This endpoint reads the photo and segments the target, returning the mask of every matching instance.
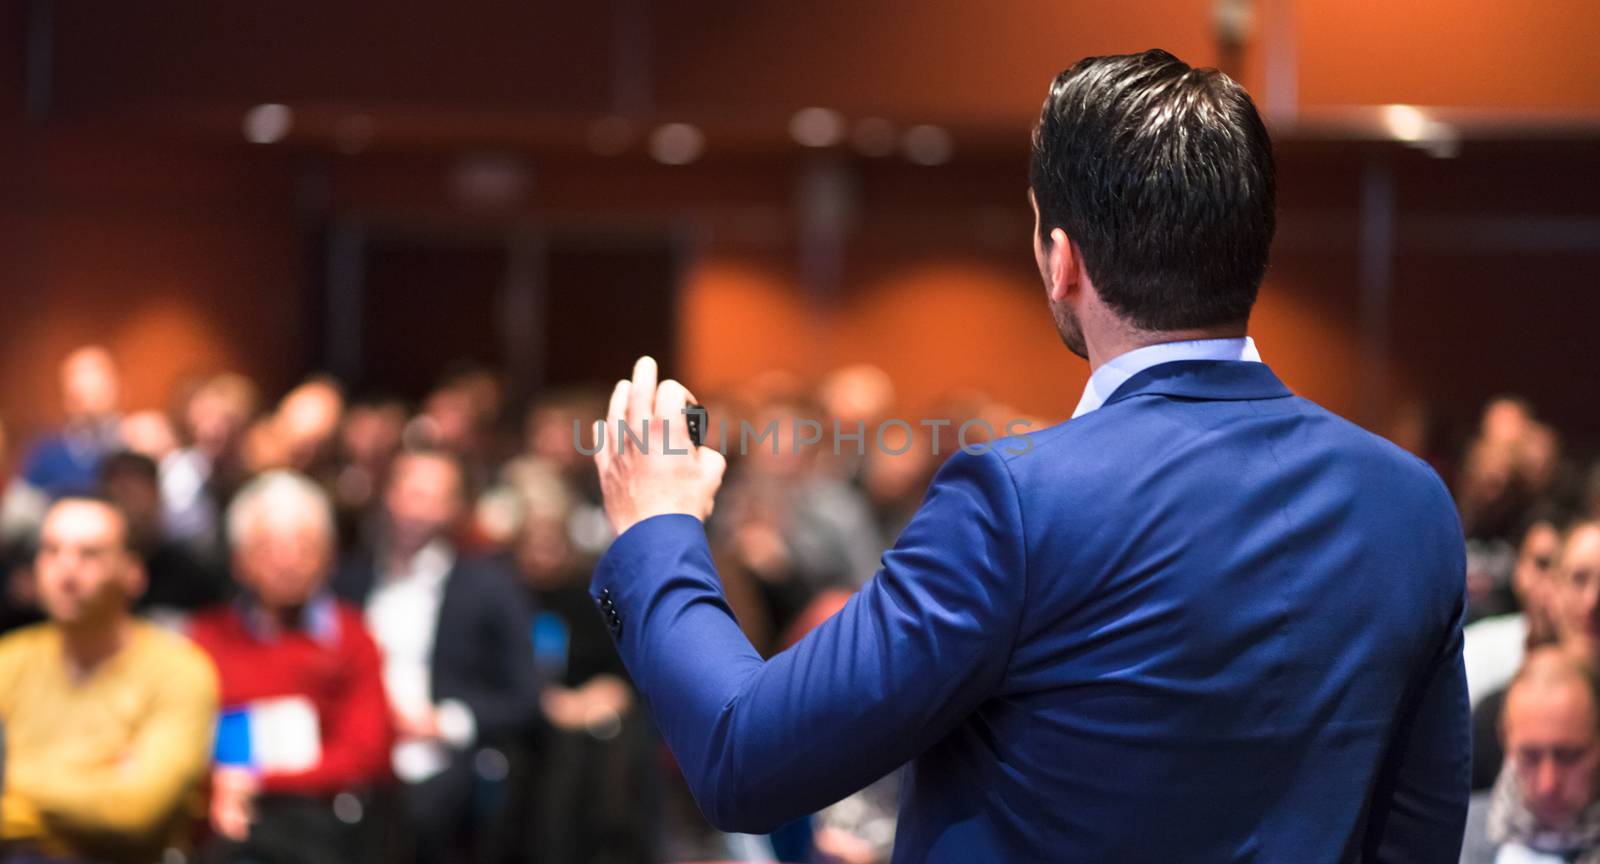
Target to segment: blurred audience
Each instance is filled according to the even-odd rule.
[[[446,376],[444,382],[424,399],[419,413],[405,427],[405,442],[409,447],[437,449],[451,454],[461,467],[466,482],[471,489],[483,488],[494,475],[494,463],[499,455],[493,433],[493,427],[501,412],[501,384],[492,372],[469,366]]]
[[[35,567],[39,598],[50,619],[0,638],[0,717],[5,737],[4,793],[0,803],[0,838],[7,855],[145,864],[187,847],[188,821],[207,767],[218,696],[216,675],[206,656],[184,640],[132,617],[129,609],[144,587],[144,571],[130,543],[130,525],[112,505],[100,500],[69,496],[59,499],[45,515]]]
[[[1500,727],[1508,764],[1491,791],[1473,796],[1461,859],[1464,864],[1495,864],[1499,862],[1573,862],[1585,864],[1600,862],[1600,686],[1586,660],[1549,646],[1533,652],[1510,686]]]
[[[241,455],[246,471],[253,474],[274,468],[289,468],[308,476],[326,488],[331,488],[336,479],[337,434],[344,416],[344,397],[341,387],[329,377],[316,376],[291,389],[280,401],[272,413],[254,422],[245,433]]]
[[[334,490],[341,540],[351,548],[365,548],[380,528],[382,517],[380,494],[393,459],[400,449],[407,416],[404,404],[394,399],[366,399],[353,404],[347,412],[340,434],[340,462]]]
[[[605,404],[599,393],[561,392],[540,400],[527,414],[524,431],[525,439],[524,454],[510,462],[502,473],[514,472],[521,464],[536,465],[540,471],[553,471],[557,480],[571,495],[567,518],[568,533],[581,556],[598,558],[612,539],[611,525],[604,513],[598,477],[591,459],[575,445],[579,441],[592,448],[590,422],[605,415]]]
[[[853,364],[834,370],[823,377],[817,387],[817,403],[822,413],[816,415],[826,424],[824,439],[839,446],[830,448],[822,463],[828,471],[848,480],[859,481],[865,462],[876,450],[870,438],[881,423],[890,416],[894,403],[895,393],[891,377],[880,368],[867,364]],[[858,433],[867,447],[854,446],[855,439],[840,440]]]
[[[1573,524],[1561,539],[1548,592],[1546,596],[1556,644],[1573,656],[1594,667],[1600,668],[1600,521],[1588,520]],[[1501,689],[1489,693],[1478,700],[1473,712],[1473,750],[1472,783],[1474,791],[1491,787],[1500,773],[1504,756],[1499,733],[1508,691]]]
[[[1564,463],[1559,437],[1554,429],[1536,419],[1531,406],[1519,397],[1505,396],[1493,399],[1485,406],[1476,437],[1468,444],[1456,486],[1456,498],[1468,546],[1469,615],[1473,618],[1505,613],[1516,606],[1511,581],[1517,555],[1514,545],[1528,527],[1530,512],[1541,505],[1567,511],[1577,506],[1580,490],[1577,473]]]
[[[167,539],[186,546],[197,555],[212,560],[225,559],[220,519],[221,509],[246,480],[240,450],[245,432],[257,409],[257,388],[247,377],[234,373],[222,373],[201,380],[186,393],[177,410],[179,445],[171,452],[157,457],[159,461],[163,512],[163,526]]]
[[[755,416],[729,430],[729,447],[743,454],[724,486],[710,527],[713,543],[725,548],[735,566],[754,577],[763,594],[773,634],[789,628],[819,592],[829,589],[855,590],[873,576],[885,546],[866,498],[854,484],[822,467],[831,449],[818,444],[829,437],[811,400],[793,393],[777,393],[758,405]],[[875,430],[867,429],[865,450],[877,447]]]
[[[1554,622],[1559,641],[1579,656],[1600,665],[1600,522],[1592,519],[1579,522],[1569,528],[1563,540],[1557,562],[1556,590],[1553,599]]]
[[[225,570],[187,545],[173,540],[164,530],[159,466],[151,457],[128,451],[122,451],[105,458],[100,469],[100,490],[102,495],[117,506],[127,519],[130,545],[144,563],[147,587],[136,605],[147,614],[172,617],[194,612],[217,604],[230,595],[230,583]]]
[[[100,460],[121,446],[122,425],[120,413],[120,379],[118,367],[108,351],[100,346],[83,346],[69,353],[58,369],[63,426],[31,443],[0,497],[0,547],[8,547],[13,555],[30,555],[45,511],[52,500],[68,494],[91,494],[97,486]]]
[[[1464,658],[1469,696],[1474,706],[1486,695],[1504,687],[1519,668],[1527,649],[1555,641],[1557,636],[1554,616],[1555,572],[1561,541],[1560,517],[1553,514],[1542,514],[1535,517],[1523,535],[1514,569],[1512,587],[1519,607],[1517,611],[1481,619],[1467,626],[1464,635]]]
[[[655,741],[606,627],[588,592],[590,561],[582,556],[571,539],[568,525],[575,499],[553,466],[524,463],[510,480],[519,497],[519,527],[510,552],[534,611],[526,624],[532,655],[546,683],[540,702],[548,728],[541,740],[531,743],[536,766],[528,772],[517,799],[532,818],[519,843],[527,862],[607,861],[612,863],[657,861],[656,834],[659,820],[651,752]]]
[[[100,346],[86,346],[70,353],[60,367],[60,385],[65,423],[60,430],[35,442],[24,458],[20,475],[23,481],[51,498],[92,492],[96,484],[100,459],[119,446],[121,433],[120,406],[120,377],[117,365],[108,351]]]
[[[322,489],[301,474],[278,468],[246,484],[227,510],[227,524],[240,600],[193,618],[190,635],[214,660],[221,680],[223,707],[211,787],[210,825],[215,833],[213,860],[232,862],[338,862],[358,860],[361,838],[350,826],[362,816],[361,794],[388,777],[389,751],[393,739],[379,654],[359,611],[336,600],[325,586],[334,561],[335,530],[331,506]]]
[[[508,739],[520,739],[536,722],[539,709],[539,682],[527,636],[529,616],[510,569],[498,561],[464,553],[453,539],[466,504],[465,479],[456,455],[438,449],[404,452],[396,458],[383,499],[385,520],[371,556],[362,555],[342,566],[336,588],[341,597],[365,608],[365,620],[381,650],[389,709],[399,736],[391,757],[395,774],[406,786],[407,809],[419,862],[447,861],[471,852],[474,802],[480,781],[503,781],[509,766],[504,751]]]
[[[500,376],[478,365],[452,367],[415,403],[369,392],[348,402],[339,381],[313,375],[265,406],[255,381],[230,372],[190,380],[163,411],[121,404],[117,363],[103,347],[75,349],[61,365],[62,424],[11,461],[0,425],[0,631],[17,630],[5,640],[6,837],[35,849],[116,859],[182,845],[183,771],[211,770],[209,819],[197,819],[213,860],[275,862],[582,862],[775,856],[836,862],[884,861],[892,850],[898,782],[894,774],[768,839],[717,834],[698,815],[634,692],[587,587],[591,567],[612,539],[590,457],[591,422],[605,412],[600,390],[547,391],[529,405],[508,404]],[[975,391],[952,390],[921,414],[899,406],[893,379],[879,367],[852,363],[807,382],[788,372],[764,373],[731,390],[697,394],[709,410],[708,442],[729,449],[730,470],[708,533],[732,610],[763,654],[781,651],[846,604],[918,507],[934,471],[958,447],[1003,436],[1014,419],[1049,425]],[[1551,692],[1578,692],[1548,652],[1600,665],[1600,522],[1600,472],[1523,398],[1489,399],[1460,453],[1439,453],[1443,416],[1416,402],[1395,429],[1450,474],[1468,553],[1469,616],[1464,652],[1474,713],[1474,787],[1496,795],[1482,804],[1483,841],[1512,854],[1545,854],[1544,831],[1571,841],[1573,824],[1554,828],[1555,794],[1500,766],[1517,764]],[[203,703],[210,684],[182,671],[159,679],[123,657],[173,647],[127,608],[190,633],[216,663],[225,713],[204,769],[176,760],[159,779],[136,774],[151,804],[109,814],[96,794],[60,801],[72,775],[39,768],[65,745],[31,743],[57,728],[65,741],[106,720],[80,705],[123,688],[186,688]],[[54,662],[25,654],[70,629],[62,611],[75,602],[130,635],[109,660],[63,648]],[[74,663],[93,670],[103,692],[37,697]],[[61,540],[60,532],[96,517],[108,538]],[[520,440],[503,421],[523,417]]]

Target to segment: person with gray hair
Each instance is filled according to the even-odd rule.
[[[283,860],[334,862],[354,859],[358,840],[348,823],[352,805],[367,788],[388,778],[388,751],[393,739],[377,647],[366,629],[360,611],[336,600],[326,587],[337,549],[332,507],[322,489],[302,474],[278,469],[255,478],[241,490],[226,513],[235,579],[243,592],[238,602],[194,618],[190,636],[212,656],[220,674],[223,706],[212,786],[211,823],[218,840],[218,861]]]
[[[304,525],[322,536],[327,543],[333,544],[335,535],[335,523],[331,503],[323,490],[307,477],[295,471],[280,469],[261,474],[242,488],[227,509],[226,520],[229,547],[236,552],[252,539],[252,532],[261,529],[263,521],[302,519]]]

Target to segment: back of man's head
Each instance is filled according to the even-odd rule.
[[[1051,231],[1059,227],[1079,250],[1100,299],[1136,328],[1149,331],[1191,330],[1246,322],[1263,276],[1275,224],[1275,171],[1269,137],[1249,95],[1217,69],[1194,69],[1163,50],[1135,54],[1086,58],[1060,74],[1053,83],[1034,133],[1029,182],[1039,211],[1041,239],[1048,245]]]

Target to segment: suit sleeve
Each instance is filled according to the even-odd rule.
[[[1374,864],[1458,861],[1470,795],[1470,712],[1462,654],[1465,607],[1465,562],[1463,549],[1454,553],[1454,574],[1445,582],[1458,586],[1453,594],[1453,612],[1441,647],[1422,676],[1407,709],[1400,718],[1367,815],[1364,860]]]
[[[795,645],[765,662],[742,634],[723,596],[700,521],[688,515],[657,516],[632,527],[617,539],[596,570],[593,592],[612,601],[619,624],[614,630],[624,661],[709,821],[723,830],[762,832],[843,798],[908,761],[949,733],[986,698],[1003,678],[1021,613],[1026,580],[1021,514],[1013,482],[998,453],[957,454],[940,470],[921,508],[872,580],[839,612]]]

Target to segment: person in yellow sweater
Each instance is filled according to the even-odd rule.
[[[4,776],[0,806],[0,857],[17,852],[51,858],[147,864],[161,859],[166,848],[182,843],[198,784],[206,776],[217,716],[218,688],[215,671],[206,655],[187,641],[133,617],[128,610],[144,586],[143,567],[129,547],[125,518],[107,502],[67,497],[52,505],[43,523],[35,570],[41,602],[50,620],[0,638],[0,721],[4,730]]]

